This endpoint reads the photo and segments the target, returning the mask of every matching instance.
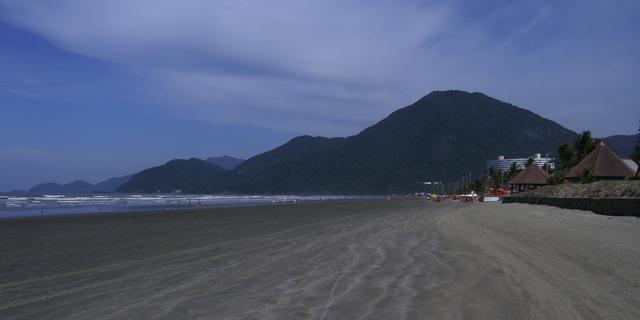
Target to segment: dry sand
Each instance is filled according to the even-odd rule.
[[[96,216],[0,221],[0,319],[399,319],[640,319],[640,218],[600,216],[581,211],[520,204],[462,204],[451,202],[435,204],[414,200],[311,204],[104,216]]]

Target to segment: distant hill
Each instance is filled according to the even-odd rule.
[[[280,193],[280,186],[284,186],[284,177],[289,175],[289,169],[296,164],[302,162],[307,162],[310,157],[338,152],[349,138],[335,138],[313,137],[307,135],[294,138],[288,142],[274,149],[250,158],[227,175],[223,183],[218,185],[218,190],[221,191],[237,193]],[[291,193],[305,193],[305,190],[298,190]],[[301,178],[306,179],[306,176]]]
[[[112,192],[116,191],[116,189],[130,180],[133,175],[126,175],[126,176],[110,178],[104,181],[98,183],[93,186],[94,193],[95,192]]]
[[[93,192],[93,185],[88,182],[81,180],[77,180],[70,183],[62,185],[57,183],[45,183],[34,186],[28,191],[35,193],[54,193],[58,194],[75,193],[89,193]]]
[[[83,180],[77,180],[67,184],[61,184],[49,182],[37,185],[31,188],[28,192],[40,194],[47,193],[59,194],[82,193],[107,192],[114,192],[116,188],[125,183],[130,179],[132,175],[127,175],[127,176],[111,178],[93,185],[90,183]]]
[[[144,170],[136,174],[125,184],[116,189],[121,192],[161,192],[166,193],[181,190],[186,193],[191,193],[212,192],[215,182],[228,171],[210,162],[195,158],[186,160],[180,159],[172,160],[163,165]]]
[[[614,151],[622,158],[629,158],[633,151],[638,140],[638,135],[614,135],[604,138],[603,137],[604,142]]]
[[[7,192],[3,192],[6,194],[25,194],[29,193],[29,191],[20,189],[14,189]]]
[[[216,157],[212,157],[205,160],[207,161],[214,164],[227,170],[232,170],[236,167],[241,164],[245,161],[244,159],[240,159],[224,155],[226,156]]]
[[[234,171],[240,175],[253,175],[267,168],[278,164],[291,162],[300,160],[310,155],[325,152],[335,151],[348,140],[345,138],[335,138],[313,137],[307,135],[294,138],[282,145],[272,150],[253,157],[246,161]]]
[[[574,142],[577,134],[552,121],[526,110],[479,93],[471,93],[460,91],[435,91],[410,106],[397,110],[381,121],[354,136],[343,138],[331,138],[300,136],[274,149],[250,158],[230,171],[206,166],[202,160],[190,159],[190,164],[183,163],[156,167],[137,174],[119,190],[141,192],[181,190],[185,192],[225,192],[251,194],[316,193],[349,194],[378,194],[403,193],[424,190],[423,181],[455,181],[468,172],[475,176],[484,175],[486,160],[502,155],[509,157],[526,157],[536,153],[556,153],[559,144]]]

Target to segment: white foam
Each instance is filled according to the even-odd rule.
[[[204,194],[138,194],[130,195],[114,194],[108,195],[72,196],[56,195],[46,195],[35,197],[12,197],[0,198],[0,216],[14,216],[29,215],[28,210],[39,210],[35,213],[54,214],[49,212],[55,212],[55,214],[74,213],[81,213],[83,209],[86,213],[124,210],[156,210],[160,208],[186,208],[198,206],[209,206],[280,203],[296,203],[308,201],[325,201],[349,199],[366,198],[362,197],[314,195],[308,196],[280,195],[226,195]]]

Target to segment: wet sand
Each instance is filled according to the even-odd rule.
[[[418,200],[392,201],[362,201],[163,212],[0,221],[0,319],[640,319],[640,218],[600,216],[582,211],[518,204],[461,204],[452,202],[435,204]]]

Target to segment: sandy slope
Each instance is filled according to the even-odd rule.
[[[500,299],[476,294],[476,287],[494,287],[498,290],[508,290],[512,296],[501,302],[515,309],[526,319],[640,319],[640,219],[627,217],[610,217],[597,215],[584,211],[560,209],[555,207],[515,204],[486,204],[481,207],[467,207],[454,211],[440,219],[438,223],[452,243],[448,254],[455,257],[456,267],[460,274],[446,291],[463,306],[471,306],[466,319],[482,311],[500,312]]]
[[[606,217],[543,206],[513,205],[461,205],[456,203],[432,204],[420,201],[381,201],[207,210],[186,213],[44,219],[24,221],[0,222],[0,249],[4,254],[0,266],[0,319],[182,319],[500,319],[640,319],[640,251],[640,219]]]

